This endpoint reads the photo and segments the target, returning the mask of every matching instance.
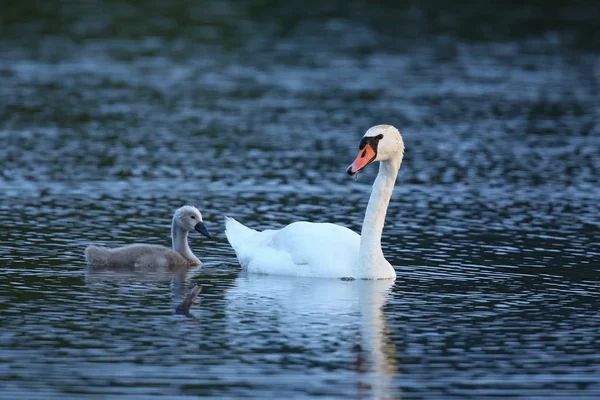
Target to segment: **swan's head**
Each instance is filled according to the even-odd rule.
[[[359,147],[359,152],[354,162],[348,168],[346,172],[351,176],[357,173],[371,163],[375,161],[383,161],[393,159],[399,159],[403,156],[404,150],[403,140],[399,131],[394,127],[390,125],[378,125],[372,127],[366,132],[361,141]]]
[[[190,206],[183,206],[176,211],[173,218],[174,223],[183,229],[190,231],[196,231],[209,238],[211,238],[211,236],[204,224],[201,213],[196,207]]]

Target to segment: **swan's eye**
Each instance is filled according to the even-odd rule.
[[[383,134],[380,134],[376,137],[380,140],[383,138]]]
[[[196,219],[196,217],[195,216],[191,216],[192,219]]]

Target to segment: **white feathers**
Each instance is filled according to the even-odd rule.
[[[399,130],[389,125],[379,125],[368,130],[365,137],[380,137],[376,161],[380,161],[380,170],[373,187],[363,224],[362,237],[347,228],[335,224],[325,223],[296,222],[278,230],[255,231],[230,218],[226,218],[226,235],[242,266],[252,273],[264,274],[338,278],[349,277],[359,279],[394,279],[396,274],[393,268],[383,255],[381,247],[381,238],[387,209],[404,152],[404,146]]]
[[[261,232],[250,229],[231,218],[226,219],[226,235],[236,254],[241,265],[251,273],[264,274],[336,278],[353,276],[352,265],[356,262],[360,243],[360,236],[347,228],[335,224],[325,223],[295,222],[279,230],[266,230]]]

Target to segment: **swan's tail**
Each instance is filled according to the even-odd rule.
[[[225,216],[225,233],[228,240],[232,247],[238,253],[240,249],[243,245],[246,242],[252,237],[259,232],[250,228],[249,228],[232,218]]]
[[[89,245],[85,250],[85,255],[87,262],[90,267],[100,268],[108,266],[109,250],[93,245]]]

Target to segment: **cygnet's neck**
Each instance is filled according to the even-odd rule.
[[[381,246],[381,239],[387,210],[393,191],[395,183],[402,160],[401,155],[400,157],[380,162],[379,172],[373,185],[372,190],[366,211],[361,233],[361,238],[359,256],[359,260],[355,274],[356,278],[371,279],[376,279],[395,278],[396,274],[392,266],[385,260]]]
[[[200,264],[200,260],[193,254],[189,246],[187,238],[188,236],[188,230],[183,228],[178,225],[175,219],[172,222],[172,227],[171,231],[172,237],[172,246],[174,251],[178,253],[186,259],[191,264]]]

